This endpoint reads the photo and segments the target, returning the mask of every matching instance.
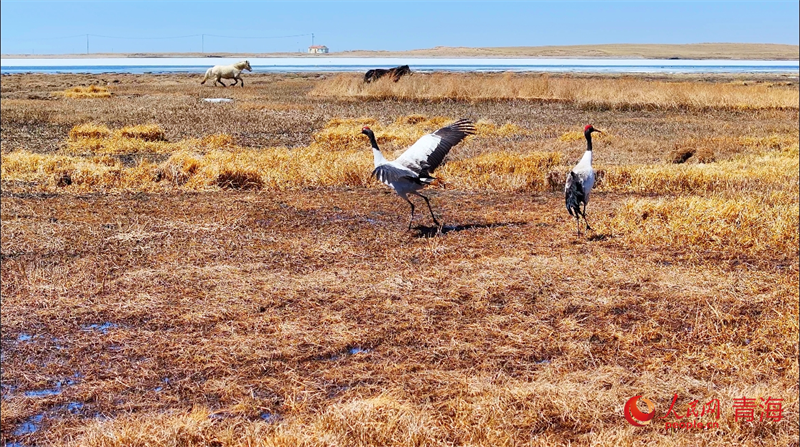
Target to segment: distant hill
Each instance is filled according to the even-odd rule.
[[[284,53],[139,53],[115,54],[102,53],[63,55],[2,55],[3,58],[74,58],[133,57],[303,57],[474,57],[509,58],[532,57],[555,58],[602,58],[645,59],[730,59],[753,60],[800,60],[800,46],[784,44],[714,43],[699,43],[697,44],[614,44],[592,45],[495,47],[478,48],[458,47],[440,47],[402,51],[383,51],[361,50],[337,52],[333,48],[330,54]]]
[[[404,51],[401,55],[410,56],[443,57],[447,56],[496,57],[610,58],[677,59],[733,59],[796,60],[800,59],[800,46],[783,44],[746,44],[724,43],[702,43],[700,44],[616,44],[594,45],[509,47],[470,48],[460,47],[438,47],[430,49]],[[341,54],[356,55],[362,52],[354,51]]]

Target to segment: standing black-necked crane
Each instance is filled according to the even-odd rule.
[[[586,230],[591,230],[585,215],[586,206],[589,200],[589,196],[595,180],[595,175],[592,165],[592,132],[603,133],[590,125],[584,127],[584,133],[587,143],[587,148],[583,156],[579,162],[568,174],[566,179],[565,194],[565,199],[566,207],[571,216],[576,218],[578,234],[580,234],[580,217],[583,217],[586,226]],[[580,209],[581,202],[583,205],[583,210]]]
[[[440,165],[451,148],[468,136],[474,134],[475,130],[474,123],[466,119],[461,119],[432,133],[423,136],[394,161],[389,161],[384,157],[379,148],[373,131],[368,126],[362,127],[362,133],[369,137],[373,152],[375,168],[372,173],[378,180],[391,187],[399,196],[407,201],[411,207],[411,216],[408,229],[411,229],[415,207],[409,199],[407,194],[413,194],[421,197],[425,200],[436,226],[440,225],[433,212],[428,198],[417,192],[435,180],[431,175],[436,168]]]

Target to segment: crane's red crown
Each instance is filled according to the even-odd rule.
[[[363,126],[362,129],[362,131],[366,130],[370,130],[371,129],[367,126]]]
[[[586,132],[594,128],[593,127],[592,125],[586,125],[584,129],[584,132]]]

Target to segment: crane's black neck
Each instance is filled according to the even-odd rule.
[[[587,151],[592,151],[592,142],[591,131],[587,131],[586,133],[585,131],[585,137],[587,141]]]
[[[368,137],[369,137],[372,148],[376,150],[380,151],[375,137],[373,132],[371,130],[367,132],[366,133]]]

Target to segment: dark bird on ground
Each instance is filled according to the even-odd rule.
[[[466,119],[461,119],[432,133],[423,136],[394,161],[389,161],[384,157],[379,148],[373,131],[368,126],[362,127],[362,133],[369,137],[373,152],[375,168],[372,173],[378,180],[392,188],[397,194],[408,202],[411,207],[411,215],[408,228],[410,229],[413,221],[415,206],[409,199],[407,195],[412,194],[422,197],[425,201],[433,219],[437,226],[441,226],[434,215],[428,198],[417,192],[435,180],[431,173],[441,164],[451,148],[468,136],[475,133],[474,123]]]
[[[586,225],[586,230],[592,230],[587,221],[585,212],[589,199],[590,193],[595,181],[595,173],[592,167],[592,138],[591,134],[594,132],[603,133],[590,125],[584,127],[584,133],[587,143],[587,148],[583,156],[577,165],[567,174],[565,190],[565,201],[566,207],[571,216],[576,218],[578,234],[580,234],[580,219],[582,216]],[[583,208],[581,211],[581,204],[583,204]]]

